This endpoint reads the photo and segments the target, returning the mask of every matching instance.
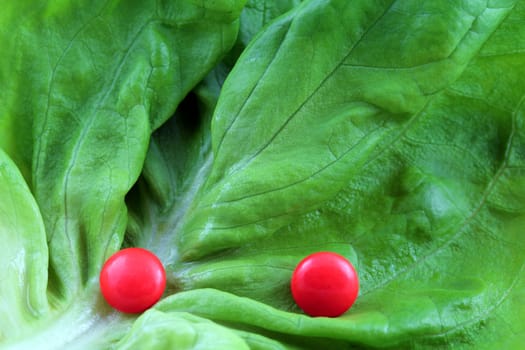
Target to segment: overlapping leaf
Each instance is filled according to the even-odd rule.
[[[39,246],[43,253],[34,262],[43,271],[24,281],[23,254],[31,248],[25,233],[34,222],[23,223],[7,216],[10,228],[19,223],[20,240],[26,240],[24,246],[13,242],[5,247],[20,259],[19,290],[30,290],[30,296],[19,295],[16,304],[31,306],[34,300],[33,284],[47,286],[47,296],[54,314],[46,318],[41,329],[19,344],[20,348],[64,346],[89,328],[96,334],[102,334],[95,324],[112,326],[116,332],[119,327],[98,296],[96,281],[103,260],[120,247],[127,221],[127,211],[123,199],[141,172],[151,133],[172,114],[179,102],[216,64],[235,42],[238,28],[238,17],[245,2],[233,1],[205,3],[190,1],[106,1],[84,2],[63,0],[54,2],[38,1],[6,4],[0,16],[0,38],[3,54],[0,60],[0,81],[3,87],[0,96],[0,145],[14,160],[25,176],[43,219],[48,244]],[[21,193],[23,202],[12,209],[20,218],[33,216],[35,209],[26,203],[31,196]],[[30,318],[32,310],[25,310],[29,315],[18,315],[18,328],[24,329],[24,318]],[[10,195],[2,193],[2,204],[9,206]],[[1,262],[12,266],[11,255]],[[14,284],[12,270],[7,279]],[[16,320],[5,329],[0,332],[8,332]],[[59,329],[64,327],[76,327],[69,331]],[[34,247],[42,243],[36,238]],[[64,336],[55,336],[59,330]],[[48,278],[47,284],[40,280]]]
[[[23,334],[25,330],[21,325],[34,322],[50,311],[46,296],[47,280],[47,270],[41,266],[47,266],[48,256],[43,222],[37,206],[22,176],[12,161],[0,149],[0,192],[2,196],[0,203],[0,239],[5,247],[9,247],[0,256],[0,278],[2,282],[0,286],[0,342],[10,338],[15,338]]]
[[[522,4],[510,1],[478,2],[434,2],[423,5],[415,1],[352,2],[340,1],[322,2],[310,1],[273,23],[245,51],[223,87],[212,124],[213,164],[208,178],[176,224],[169,225],[175,254],[171,255],[171,281],[174,289],[213,288],[249,298],[225,297],[219,291],[189,292],[173,297],[176,309],[262,332],[285,344],[296,336],[331,338],[351,344],[390,348],[424,347],[495,348],[523,341],[523,281],[524,243],[521,232],[525,224],[524,190],[525,176],[523,99],[525,88],[519,80],[525,68],[519,24],[525,15]],[[263,303],[297,313],[287,287],[292,269],[302,256],[319,249],[341,252],[357,265],[362,281],[362,292],[352,311],[337,320],[318,319],[306,321],[259,304]]]
[[[7,281],[26,275],[30,281],[0,288],[0,292],[18,311],[0,323],[3,338],[20,323],[32,324],[49,311],[45,292],[46,272],[35,268],[34,261],[46,265],[44,235],[44,226],[49,240],[51,309],[70,304],[66,313],[54,313],[44,331],[9,345],[15,349],[64,346],[70,348],[184,348],[279,349],[311,348],[470,349],[517,348],[525,340],[525,238],[525,87],[519,78],[525,74],[524,4],[514,0],[474,1],[307,1],[251,1],[241,17],[240,46],[181,103],[174,117],[155,134],[146,153],[150,135],[234,42],[241,1],[97,2],[88,6],[67,1],[32,6],[9,4],[0,16],[2,45],[10,49],[0,60],[0,80],[7,86],[0,94],[0,145],[12,158],[30,184],[29,188],[7,156],[0,161],[0,189],[18,205],[1,205],[0,232],[16,252],[1,261]],[[126,219],[125,194],[131,212],[125,243],[153,249],[168,267],[170,296],[136,320],[111,312],[97,296],[95,280],[103,257],[120,246]],[[336,319],[301,316],[289,293],[289,278],[296,263],[309,252],[333,250],[348,257],[357,267],[361,281],[361,294],[350,312]],[[143,179],[131,193],[127,193],[141,170],[144,157]],[[247,43],[247,47],[229,73],[230,62]],[[259,31],[274,16],[295,8]],[[39,214],[29,190],[34,192],[43,220]],[[59,337],[67,326],[76,328]],[[29,302],[19,298],[29,291]]]

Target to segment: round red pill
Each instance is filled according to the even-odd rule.
[[[101,292],[109,305],[118,310],[125,313],[139,313],[145,311],[156,303],[161,297],[164,291],[166,284],[166,275],[164,267],[158,257],[148,250],[141,248],[128,248],[119,251],[110,257],[105,263],[102,268],[99,279]]]
[[[352,264],[345,258],[338,254],[330,252],[319,252],[310,255],[303,259],[297,266],[293,273],[291,283],[291,290],[293,298],[299,307],[308,315],[314,316],[337,317],[346,312],[353,304],[358,296],[359,286],[358,276]]]

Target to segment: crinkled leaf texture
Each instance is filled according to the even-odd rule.
[[[191,0],[169,1],[123,1],[119,0],[80,2],[73,0],[8,2],[0,13],[0,43],[2,50],[0,61],[0,146],[20,169],[12,170],[12,161],[1,159],[7,168],[1,196],[5,216],[0,219],[4,249],[10,253],[2,254],[1,269],[7,286],[1,288],[2,314],[0,343],[9,348],[54,349],[64,347],[106,348],[122,335],[132,318],[113,313],[99,297],[98,274],[104,260],[121,246],[127,222],[126,195],[142,171],[151,133],[170,117],[183,97],[203,78],[232,47],[236,40],[243,1],[217,1],[206,3]]]
[[[6,272],[7,279],[30,275],[26,281],[0,289],[17,305],[13,320],[0,323],[2,335],[22,324],[21,334],[7,340],[6,348],[151,349],[249,349],[518,349],[525,341],[525,86],[520,78],[525,74],[525,3],[521,1],[314,0],[299,2],[250,1],[244,13],[235,1],[138,2],[135,7],[112,1],[78,11],[87,17],[58,32],[65,38],[47,41],[49,61],[36,61],[34,69],[13,82],[11,70],[0,64],[0,79],[10,88],[1,94],[0,143],[21,171],[4,155],[0,188],[14,188],[10,198],[20,198],[19,206],[0,205],[5,214],[0,232],[16,250],[39,255],[39,263],[46,265],[47,251],[42,236],[47,235],[49,254],[49,279],[27,259]],[[168,296],[138,318],[115,314],[97,296],[95,279],[103,259],[121,244],[125,224],[127,229],[123,244],[147,247],[158,254],[168,269]],[[361,283],[360,296],[350,311],[338,318],[311,318],[298,311],[289,293],[289,280],[294,267],[305,254],[327,249],[345,255],[357,268]],[[229,72],[230,61],[221,63],[182,101],[173,117],[149,138],[151,131],[157,128],[235,40],[235,19],[240,15],[240,48],[253,38]],[[34,35],[35,24],[44,25],[43,37],[58,35],[51,23],[76,5],[62,1],[30,13],[41,19],[17,34],[19,38]],[[22,72],[36,53],[25,40],[8,39],[7,47],[22,47],[0,60]],[[159,75],[150,81],[145,72],[155,56],[185,65],[159,65]],[[31,137],[15,126],[28,122],[35,131]],[[203,25],[197,42],[187,23]],[[147,21],[160,15],[170,19],[158,27]],[[20,91],[27,85],[34,102],[26,103]],[[88,56],[106,58],[81,60],[84,46],[94,49]],[[110,29],[118,32],[112,41],[103,40]],[[253,16],[253,8],[276,19]],[[3,18],[10,19],[16,6],[11,4]],[[194,71],[202,55],[211,59]],[[22,211],[31,219],[18,226]],[[211,21],[231,35],[218,34]],[[142,169],[142,176],[136,186],[128,192]],[[19,297],[31,290],[29,302]],[[193,77],[176,80],[184,71]],[[8,257],[1,266],[16,261]],[[32,185],[25,186],[21,173]],[[2,37],[11,38],[3,27]]]
[[[420,2],[416,1],[308,1],[277,20],[255,37],[225,80],[212,120],[210,147],[200,130],[182,141],[193,153],[194,170],[164,172],[163,182],[150,175],[141,190],[143,209],[135,213],[134,237],[163,237],[152,246],[169,266],[171,289],[188,291],[175,294],[160,304],[215,320],[247,334],[258,334],[260,348],[406,348],[509,349],[525,341],[524,282],[525,175],[525,87],[520,79],[525,70],[523,31],[524,3],[513,1]],[[310,318],[298,315],[287,287],[294,266],[307,254],[319,250],[332,250],[345,255],[357,266],[363,286],[357,302],[347,314],[337,319]],[[151,166],[169,168],[181,148],[180,133],[191,114],[161,130],[156,139],[163,156],[149,157]],[[171,198],[183,199],[159,201],[147,194],[169,180],[181,184]],[[201,87],[196,93],[196,106],[207,105],[208,96]]]

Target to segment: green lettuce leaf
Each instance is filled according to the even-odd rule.
[[[222,88],[211,126],[213,164],[193,155],[196,176],[179,172],[170,179],[181,182],[188,176],[195,181],[171,197],[184,196],[184,200],[164,201],[161,206],[150,199],[135,230],[165,239],[152,247],[169,265],[171,290],[189,290],[169,297],[171,308],[196,314],[240,329],[268,335],[284,347],[295,344],[305,348],[320,348],[316,340],[332,348],[341,348],[341,340],[349,347],[414,348],[511,348],[525,339],[523,314],[525,244],[521,232],[525,226],[524,120],[523,109],[525,89],[519,78],[525,69],[520,21],[525,15],[523,4],[516,2],[435,2],[424,6],[414,1],[367,2],[309,1],[273,23],[247,47]],[[352,310],[338,319],[312,319],[300,316],[287,288],[293,268],[305,254],[328,249],[345,255],[357,266],[362,282],[361,294]],[[182,149],[179,134],[183,117],[179,117],[162,135],[165,163],[160,156],[153,162],[168,169]],[[184,138],[186,149],[208,153],[204,129]],[[198,91],[196,105],[206,104]],[[205,121],[208,110],[200,110]],[[155,189],[154,178],[147,185]]]
[[[49,4],[8,4],[0,16],[0,44],[6,53],[0,59],[0,134],[0,181],[0,235],[10,252],[0,259],[5,285],[0,286],[0,347],[7,349],[216,349],[518,349],[525,340],[525,87],[521,80],[525,72],[525,3],[517,0],[469,1],[363,0],[249,1],[241,14],[244,1],[98,2],[88,5],[64,0]],[[121,246],[142,246],[155,252],[167,268],[168,286],[163,300],[140,316],[119,314],[108,307],[98,292],[97,279],[102,261]],[[294,267],[306,254],[324,250],[344,254],[356,267],[360,278],[361,292],[352,309],[338,319],[305,316],[294,303],[288,286]]]
[[[12,233],[7,247],[16,259],[9,255],[1,263],[7,267],[18,262],[18,270],[7,270],[6,277],[11,285],[6,291],[6,302],[11,302],[25,312],[14,316],[0,331],[14,338],[13,323],[19,331],[32,327],[23,321],[39,310],[30,310],[38,296],[36,308],[49,302],[51,312],[42,316],[41,326],[32,330],[33,336],[18,344],[10,340],[14,347],[54,348],[83,342],[76,338],[85,336],[94,340],[102,334],[112,337],[119,334],[115,319],[128,323],[125,317],[117,316],[99,299],[98,276],[103,261],[121,246],[127,222],[127,211],[124,198],[141,172],[151,132],[171,116],[179,102],[216,64],[235,42],[243,1],[228,1],[205,4],[194,1],[98,1],[86,3],[64,0],[51,3],[41,1],[28,4],[9,3],[0,16],[2,49],[0,80],[5,88],[0,96],[0,147],[12,157],[24,175],[35,199],[22,192],[20,204],[7,212],[4,236],[25,216],[31,218]],[[28,259],[34,255],[35,259],[27,268],[30,277],[24,281],[24,252]],[[3,205],[10,206],[11,197],[18,202],[14,194],[2,195]],[[30,241],[31,224],[34,228],[35,242]],[[39,212],[33,208],[29,197],[38,204]],[[28,296],[17,292],[15,288],[29,291]],[[42,242],[39,233],[44,233],[47,240]],[[15,284],[13,272],[19,272]],[[44,271],[36,275],[35,267]],[[18,300],[12,300],[16,291]]]
[[[241,11],[240,21],[239,40],[243,47],[246,47],[257,34],[269,23],[276,18],[292,9],[301,3],[303,0],[283,0],[279,1],[271,0],[248,0],[242,12]]]
[[[48,264],[48,255],[43,222],[37,205],[22,176],[12,161],[0,149],[0,192],[2,196],[0,203],[0,240],[7,249],[0,255],[0,279],[3,283],[0,283],[0,342],[10,338],[19,337],[22,330],[20,325],[33,322],[49,311],[46,294],[48,271],[41,267]]]
[[[178,312],[162,312],[155,309],[148,311],[138,318],[130,332],[118,343],[116,348],[120,350],[133,349],[179,349],[184,350],[197,349],[214,349],[229,350],[233,349],[248,350],[249,348],[245,342],[237,335],[232,331],[227,328],[216,324],[208,320],[190,314]]]

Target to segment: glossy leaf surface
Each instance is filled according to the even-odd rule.
[[[0,146],[11,158],[1,191],[26,180],[30,185],[13,192],[22,204],[12,207],[2,195],[4,237],[16,228],[22,238],[25,227],[47,236],[48,244],[37,244],[38,250],[49,251],[48,291],[44,298],[38,286],[35,299],[45,316],[32,316],[21,301],[17,321],[0,323],[2,334],[16,323],[34,331],[33,337],[7,339],[8,349],[29,349],[45,343],[51,349],[169,348],[176,344],[182,348],[279,349],[515,349],[525,342],[525,87],[521,78],[525,73],[525,3],[514,0],[472,1],[361,0],[259,1],[237,2],[224,0],[126,3],[115,1],[82,6],[65,1],[33,7],[10,4],[0,16],[0,43],[7,53],[0,60],[0,81],[7,87],[0,92]],[[138,318],[115,314],[104,305],[94,283],[104,259],[121,246],[140,246],[155,251],[167,269],[168,284],[165,298]],[[302,258],[317,251],[333,251],[353,262],[360,279],[360,294],[349,312],[335,319],[304,316],[292,300],[289,285],[293,269]],[[16,301],[21,290],[45,284],[47,274],[39,271],[32,282],[0,289]],[[19,238],[8,241],[16,249],[33,249],[30,243]],[[22,212],[31,220],[19,225],[13,217]],[[24,13],[24,20],[15,21],[16,13]],[[13,260],[0,260],[4,267]]]

